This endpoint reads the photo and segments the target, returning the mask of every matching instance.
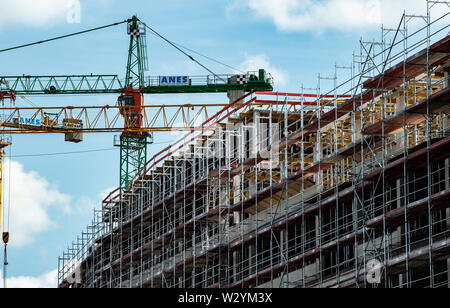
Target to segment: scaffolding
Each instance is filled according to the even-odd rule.
[[[360,42],[360,50],[350,66],[335,66],[334,77],[318,76],[317,88],[302,88],[301,93],[254,92],[233,94],[234,100],[202,124],[202,130],[192,131],[151,158],[132,180],[131,187],[115,189],[103,202],[102,210],[95,210],[93,221],[59,258],[58,286],[83,288],[192,287],[198,288],[237,287],[450,287],[450,212],[448,199],[450,195],[450,89],[448,85],[450,61],[449,9],[446,1],[427,1],[427,16],[403,15],[397,29],[382,28],[382,42]],[[409,34],[408,23],[417,19],[424,20],[426,25]],[[352,77],[338,85],[339,70],[348,70]],[[433,6],[440,6],[441,15],[432,21],[430,12]],[[332,91],[323,91],[324,83],[332,83]]]

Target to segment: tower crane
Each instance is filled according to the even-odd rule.
[[[144,103],[144,94],[197,93],[211,93],[226,92],[235,90],[246,91],[258,90],[265,91],[273,91],[271,75],[262,69],[242,75],[219,75],[215,74],[137,18],[135,15],[128,20],[56,38],[16,47],[24,47],[110,27],[126,23],[129,39],[128,58],[124,83],[117,75],[82,75],[0,76],[0,82],[7,87],[3,92],[3,97],[14,100],[17,95],[111,94],[119,94],[117,104],[113,109],[119,112],[123,119],[125,126],[117,145],[120,146],[120,187],[127,187],[130,181],[136,173],[145,164],[147,155],[147,144],[152,143],[152,134],[145,125],[145,121],[148,117]],[[146,38],[147,28],[192,59],[213,74],[199,77],[181,76],[168,76],[146,77],[144,72],[148,70],[148,63]],[[30,118],[24,118],[19,116],[20,109],[8,109],[11,114],[16,112],[17,117],[9,117],[9,121],[2,121],[2,127],[16,128],[25,132],[39,128],[48,132],[62,132],[67,129],[66,141],[73,142],[82,141],[76,129],[82,129],[83,123],[79,118],[65,117],[62,130],[55,127],[57,121],[52,120],[50,116],[37,108],[38,113]],[[115,131],[110,127],[106,126],[103,131]],[[40,121],[34,121],[40,112]],[[71,109],[66,106],[65,111]],[[92,123],[85,123],[90,127]]]
[[[39,133],[63,133],[67,142],[82,142],[84,132],[121,132],[120,138],[114,144],[120,147],[120,189],[126,189],[135,175],[147,162],[147,145],[152,143],[153,132],[172,130],[195,130],[195,119],[202,115],[208,118],[208,109],[226,105],[224,104],[170,105],[144,105],[144,94],[213,93],[236,91],[240,93],[257,90],[264,91],[272,91],[272,77],[263,69],[241,75],[233,74],[217,75],[196,60],[170,41],[148,26],[135,16],[129,19],[108,25],[32,43],[0,50],[0,53],[69,37],[120,25],[126,24],[129,37],[128,57],[125,78],[124,80],[113,74],[63,75],[36,75],[0,76],[0,104],[9,101],[12,106],[0,108],[6,115],[0,122],[0,137],[10,134]],[[146,37],[147,30],[151,31],[207,70],[211,74],[206,76],[168,76],[148,77],[143,73],[148,70],[148,63]],[[38,107],[24,108],[13,106],[16,98],[31,95],[80,95],[83,94],[118,94],[117,102],[114,106],[54,107]],[[3,178],[3,148],[12,144],[4,138],[0,138],[0,211],[1,209],[1,185]],[[9,238],[7,230],[2,234],[5,245],[5,268],[6,266],[6,248]],[[175,125],[178,116],[181,120],[182,125]],[[158,121],[164,123],[158,127]],[[168,108],[173,112],[166,112]]]

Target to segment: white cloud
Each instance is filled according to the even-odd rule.
[[[5,27],[9,27],[17,25],[24,25],[30,27],[42,27],[64,22],[68,13],[68,8],[72,0],[41,0],[37,1],[29,0],[2,0],[0,14],[0,28]]]
[[[397,26],[405,8],[407,14],[426,14],[426,2],[423,0],[402,0],[398,1],[384,0],[326,0],[322,1],[304,0],[244,0],[244,7],[250,10],[259,18],[270,20],[282,31],[304,31],[321,32],[332,29],[343,31],[366,30],[379,29],[381,24],[391,27]],[[228,11],[236,11],[242,9],[242,1],[236,0],[240,2],[240,7],[234,2],[228,7]]]
[[[22,276],[10,277],[6,279],[7,284],[7,288],[57,288],[57,277],[58,273],[57,269],[54,270],[35,277],[31,276]],[[0,278],[0,285],[3,286],[3,280],[4,279]],[[1,275],[1,270],[0,273]]]
[[[6,160],[4,167],[5,176],[4,189],[5,194],[3,203],[7,206],[9,195],[11,196],[10,211],[10,242],[11,246],[18,247],[33,243],[37,234],[58,226],[49,216],[48,211],[50,207],[56,208],[66,214],[71,212],[70,206],[71,198],[69,195],[62,193],[55,187],[49,183],[35,171],[26,171],[23,165],[15,161]],[[9,185],[9,175],[11,175],[11,185]],[[4,210],[3,216],[9,214]]]
[[[78,198],[73,202],[72,209],[73,209],[78,213],[76,214],[85,215],[90,215],[94,209],[98,209],[102,207],[102,201],[108,196],[110,192],[112,192],[115,188],[111,187],[103,190],[99,192],[96,196],[92,198],[93,197],[82,196]]]
[[[103,190],[98,193],[97,198],[100,200],[98,200],[100,203],[113,191],[118,187],[109,187]]]
[[[239,65],[239,69],[246,72],[249,71],[256,71],[259,69],[264,69],[271,74],[274,80],[274,85],[281,86],[285,85],[288,79],[288,75],[286,71],[282,69],[277,68],[271,65],[267,56],[259,54],[261,55],[250,56],[246,56],[246,60]]]
[[[2,0],[0,6],[0,29],[15,26],[46,28],[63,23],[80,23],[82,19],[81,16],[82,6],[84,0]],[[99,3],[103,5],[107,4],[109,0],[95,0],[95,3]],[[90,0],[90,5],[94,0]]]

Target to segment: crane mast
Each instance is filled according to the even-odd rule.
[[[129,49],[126,73],[125,86],[127,89],[133,85],[142,90],[144,86],[144,72],[148,70],[148,61],[146,39],[146,29],[143,23],[141,23],[137,17],[133,16],[127,25],[127,32],[130,37]]]
[[[118,99],[118,105],[122,107],[128,107],[132,106],[132,108],[122,109],[121,113],[124,119],[125,123],[133,123],[135,129],[141,129],[143,126],[144,111],[142,107],[144,106],[144,97],[143,93],[144,81],[144,73],[148,68],[147,57],[146,40],[145,36],[146,32],[145,26],[140,22],[136,16],[133,16],[127,25],[127,30],[130,40],[126,73],[125,86],[123,93]],[[120,148],[120,188],[126,188],[133,177],[145,164],[147,160],[147,144],[152,143],[152,135],[147,132],[124,132],[120,137],[120,141],[118,145]]]

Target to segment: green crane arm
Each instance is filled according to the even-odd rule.
[[[222,75],[196,76],[192,77],[184,76],[185,82],[179,85],[173,85],[162,82],[164,77],[148,77],[145,81],[143,89],[143,93],[205,93],[226,92],[232,90],[242,90],[247,92],[252,90],[271,91],[273,90],[272,83],[272,78],[263,70],[261,69],[257,72],[249,72],[245,75]]]
[[[7,90],[12,90],[15,94],[20,95],[71,94],[119,94],[123,92],[124,84],[117,75],[70,75],[48,76],[31,76],[24,75],[20,76],[0,76],[0,84],[4,86]],[[187,82],[180,84],[161,83],[161,77],[147,77],[142,88],[142,93],[153,94],[190,93],[207,93],[226,92],[232,90],[238,90],[251,91],[257,89],[263,91],[273,91],[271,76],[266,74],[265,70],[259,70],[258,72],[246,74],[244,79],[238,80],[238,75],[203,76],[199,77],[186,77]]]
[[[23,75],[21,76],[0,76],[0,84],[6,87],[7,90],[11,90],[18,95],[31,95],[54,94],[89,94],[112,93],[121,93],[123,86],[117,75],[76,75],[54,76],[31,76]]]

